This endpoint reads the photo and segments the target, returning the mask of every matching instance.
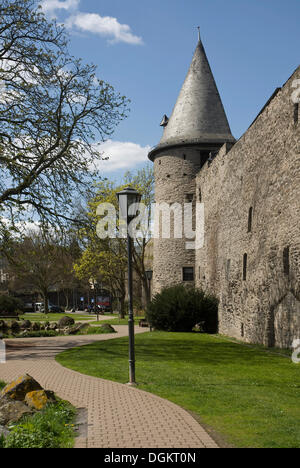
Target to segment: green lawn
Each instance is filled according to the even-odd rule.
[[[98,321],[90,322],[94,325],[97,325],[105,323],[113,325],[128,325],[128,316],[124,316],[126,317],[124,319],[120,319],[118,315],[115,315],[117,316],[113,319],[103,321]],[[141,319],[145,317],[140,317],[134,316],[134,320],[135,324],[138,324]],[[106,317],[104,316],[100,316],[104,318]],[[116,314],[111,314],[114,315]]]
[[[84,320],[95,320],[95,315],[81,314],[83,315],[75,314],[51,314],[51,313],[46,315],[42,313],[25,313],[27,314],[20,315],[20,319],[23,320],[28,320],[36,322],[44,322],[48,321],[51,322],[55,322],[59,321],[62,317],[66,315],[73,318],[76,322]]]
[[[292,363],[290,359],[260,347],[249,346],[231,341],[224,337],[196,334],[155,332],[136,336],[136,372],[139,388],[153,393],[170,400],[192,412],[205,424],[220,434],[225,442],[236,447],[285,448],[300,447],[300,366]],[[128,338],[119,338],[65,351],[57,357],[58,362],[65,366],[85,374],[125,383],[128,381]]]

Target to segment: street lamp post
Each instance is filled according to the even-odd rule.
[[[117,194],[119,202],[120,213],[127,224],[127,239],[128,261],[128,318],[129,340],[129,384],[134,385],[136,384],[135,377],[135,354],[134,331],[133,302],[133,281],[132,258],[132,241],[130,233],[128,229],[128,223],[136,217],[138,210],[138,204],[141,200],[141,196],[137,191],[130,187],[128,187]]]

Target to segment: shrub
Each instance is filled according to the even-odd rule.
[[[76,410],[68,402],[60,401],[58,403],[50,404],[41,412],[37,413],[33,416],[27,416],[23,418],[22,422],[17,424],[11,431],[3,443],[3,448],[68,448],[73,445],[74,431],[72,424],[75,418]]]
[[[148,306],[146,316],[149,323],[155,328],[159,330],[178,332],[189,332],[193,330],[194,326],[198,323],[202,323],[202,330],[207,333],[216,333],[218,330],[218,302],[215,297],[201,290],[187,287],[180,285],[175,286],[163,289],[162,292],[156,295]]]
[[[3,315],[8,315],[15,316],[17,315],[17,311],[21,311],[24,307],[22,302],[20,300],[13,297],[4,295],[0,295],[0,318],[2,314]]]
[[[98,327],[89,327],[88,329],[84,330],[78,334],[86,335],[88,335],[105,334],[116,333],[116,331],[111,325],[107,324],[104,324]]]

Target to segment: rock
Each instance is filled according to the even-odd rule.
[[[0,400],[0,425],[5,426],[11,423],[15,423],[19,421],[24,415],[32,414],[32,410],[21,401],[16,401],[12,400],[7,396]]]
[[[205,322],[202,321],[202,322],[197,323],[194,327],[195,330],[199,331],[203,331],[205,323]]]
[[[75,324],[75,320],[73,318],[66,316],[65,316],[61,318],[58,323],[58,327],[61,328],[69,327]]]
[[[32,325],[32,330],[35,331],[40,331],[40,324],[36,322],[35,321]]]
[[[58,324],[56,323],[52,323],[48,328],[48,330],[53,330],[53,331],[57,330],[58,326]]]
[[[40,411],[45,408],[45,407],[49,401],[46,392],[43,390],[38,390],[40,391],[35,391],[27,393],[25,397],[25,403],[32,409]]]
[[[100,328],[104,330],[108,333],[116,333],[116,330],[109,324],[102,324]]]
[[[27,337],[29,333],[29,330],[24,330],[18,335],[21,337]]]
[[[80,332],[90,327],[90,325],[86,323],[86,324],[79,323],[75,325],[74,326],[69,328],[68,331],[68,335],[75,335]]]
[[[18,334],[20,331],[20,325],[17,321],[13,321],[10,326],[10,328],[13,334]]]
[[[30,392],[38,390],[43,390],[39,383],[32,378],[32,377],[27,374],[25,374],[12,382],[5,387],[0,394],[0,402],[3,397],[8,397],[13,400],[24,401],[26,394]]]
[[[29,320],[25,320],[21,322],[20,327],[22,330],[29,329],[27,330],[31,329],[31,322]]]
[[[8,325],[7,324],[4,320],[0,320],[0,330],[4,332],[5,331],[8,329]]]
[[[9,430],[5,427],[0,425],[0,437],[3,436],[6,438],[9,434]]]
[[[45,390],[45,392],[49,402],[52,403],[56,402],[57,400],[57,399],[54,392],[49,390]]]

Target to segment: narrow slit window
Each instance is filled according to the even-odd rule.
[[[199,198],[199,202],[202,203],[202,191],[200,187],[198,193]]]
[[[194,194],[186,194],[185,198],[187,203],[192,203],[194,199]]]
[[[283,251],[283,264],[284,274],[287,276],[289,276],[290,272],[290,249],[288,245]]]
[[[248,215],[248,231],[249,233],[252,232],[252,228],[253,212],[253,207],[250,207]]]
[[[226,280],[229,281],[230,277],[230,273],[231,261],[229,258],[226,263]]]
[[[248,255],[245,253],[243,257],[243,280],[246,281],[247,279],[247,273]]]
[[[299,121],[299,103],[295,103],[294,106],[294,124],[297,125]]]

